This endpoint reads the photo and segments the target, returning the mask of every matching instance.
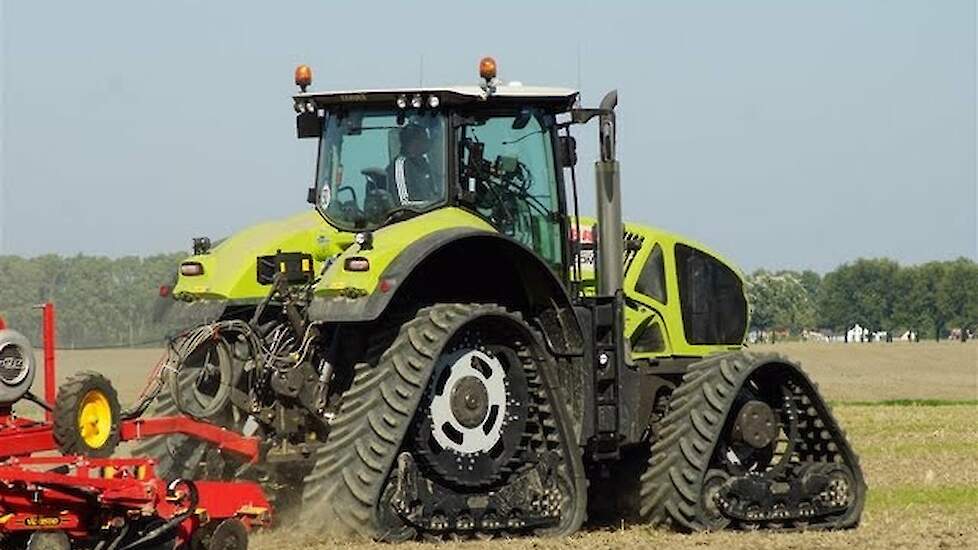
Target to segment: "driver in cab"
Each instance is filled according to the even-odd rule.
[[[426,156],[430,150],[431,142],[427,129],[417,124],[412,123],[401,129],[399,134],[400,148],[400,153],[390,164],[387,169],[387,181],[390,182],[391,192],[397,196],[400,204],[409,205],[430,202],[440,198],[440,193],[432,175],[431,167]]]

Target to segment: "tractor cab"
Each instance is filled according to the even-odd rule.
[[[579,95],[574,90],[499,84],[493,72],[484,72],[484,85],[367,91],[302,93],[294,97],[299,137],[319,139],[318,161],[314,185],[307,198],[330,225],[341,231],[358,233],[375,230],[447,207],[458,208],[483,220],[497,231],[520,242],[544,259],[556,274],[566,276],[564,189],[557,151],[561,150],[557,116],[570,110]]]

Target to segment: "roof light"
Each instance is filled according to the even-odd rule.
[[[479,67],[479,71],[480,77],[487,81],[487,82],[493,80],[497,75],[497,68],[496,61],[491,57],[485,57],[480,60]]]
[[[204,269],[201,263],[195,262],[186,262],[181,264],[180,269],[180,274],[184,276],[198,276],[204,274]]]
[[[396,100],[396,104],[399,109],[406,109],[408,104],[407,99],[405,95],[400,95]]]
[[[307,65],[301,64],[295,70],[295,84],[300,87],[301,91],[304,93],[312,81],[312,69]]]
[[[423,105],[422,98],[420,94],[416,94],[412,97],[411,102],[411,104],[412,108],[416,109],[420,109]]]
[[[428,97],[428,103],[429,107],[433,109],[438,107],[440,103],[440,101],[438,97],[434,95],[432,95]]]

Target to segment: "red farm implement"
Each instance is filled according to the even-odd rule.
[[[122,418],[115,390],[106,378],[92,371],[70,376],[55,393],[54,310],[50,304],[44,306],[44,399],[29,392],[37,369],[29,341],[6,326],[0,318],[0,550],[86,550],[168,550],[188,548],[195,550],[245,550],[251,529],[269,525],[271,508],[259,485],[249,482],[198,481],[179,479],[166,481],[157,476],[151,458],[110,458],[118,443],[162,435],[183,434],[207,441],[222,451],[252,463],[259,458],[259,442],[214,425],[181,416],[158,418]],[[21,401],[30,401],[45,409],[45,420],[33,420],[15,415],[13,405]]]

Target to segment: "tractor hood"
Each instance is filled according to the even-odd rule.
[[[336,255],[353,243],[354,235],[341,232],[326,223],[316,211],[309,210],[283,219],[254,225],[227,238],[206,253],[188,257],[182,265],[197,263],[202,267],[202,274],[190,276],[180,275],[172,294],[175,298],[188,301],[197,299],[224,300],[242,303],[255,302],[265,297],[270,289],[257,281],[256,260],[258,256],[274,254],[278,251],[301,252],[312,254],[316,261],[317,273],[321,268],[325,259]]]

